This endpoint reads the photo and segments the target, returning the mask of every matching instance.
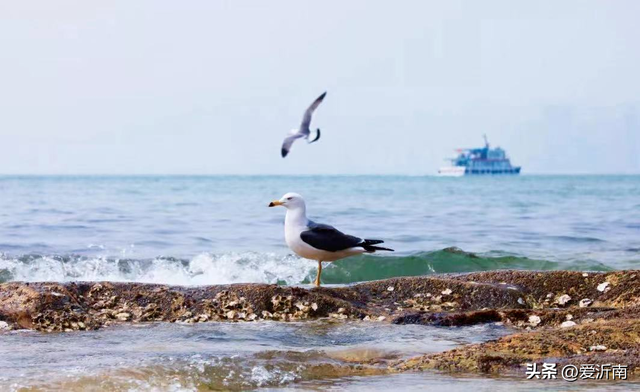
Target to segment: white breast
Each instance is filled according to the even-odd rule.
[[[289,248],[294,252],[300,256],[308,259],[317,260],[317,258],[322,256],[323,251],[318,250],[306,243],[301,239],[300,234],[304,231],[308,230],[307,225],[303,226],[293,225],[285,223],[285,240]]]

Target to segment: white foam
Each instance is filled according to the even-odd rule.
[[[301,283],[311,272],[315,264],[289,255],[281,255],[273,253],[248,253],[200,254],[190,260],[167,259],[161,258],[146,260],[71,257],[67,258],[57,258],[44,256],[33,258],[13,258],[0,254],[0,280],[19,281],[54,281],[58,282],[73,281],[113,281],[155,283],[178,285],[199,285],[241,283],[274,283],[281,281],[291,284]]]

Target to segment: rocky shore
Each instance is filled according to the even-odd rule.
[[[252,322],[263,320],[291,321],[322,318],[347,319],[399,324],[427,324],[448,327],[491,322],[513,327],[516,333],[494,341],[460,347],[449,351],[398,361],[389,365],[388,371],[395,372],[435,369],[447,371],[503,374],[522,373],[526,362],[542,362],[546,359],[565,364],[608,363],[628,365],[629,376],[640,376],[640,271],[621,271],[606,273],[563,271],[493,271],[477,273],[389,279],[335,288],[324,287],[311,289],[261,284],[242,284],[196,287],[178,287],[152,284],[103,282],[31,283],[15,282],[0,284],[0,330],[27,329],[49,332],[99,329],[116,323],[169,322],[197,323],[211,321]]]

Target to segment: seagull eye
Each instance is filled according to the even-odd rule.
[[[287,200],[292,200],[292,197],[288,197]]]

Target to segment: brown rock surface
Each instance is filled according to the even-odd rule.
[[[163,321],[201,322],[214,321],[300,320],[329,317],[339,319],[345,318],[392,322],[399,324],[432,324],[444,326],[468,325],[487,322],[500,322],[523,330],[523,332],[481,344],[464,346],[447,352],[427,355],[393,364],[391,371],[434,369],[454,371],[495,372],[521,371],[523,363],[553,358],[555,362],[574,363],[598,363],[603,361],[628,364],[630,373],[638,373],[640,349],[640,271],[621,271],[606,273],[563,271],[494,271],[468,274],[399,278],[363,283],[346,287],[309,289],[262,284],[244,284],[192,287],[178,287],[152,284],[95,282],[53,283],[31,283],[15,282],[0,284],[0,319],[11,328],[25,328],[43,331],[68,331],[100,328],[113,323]],[[603,350],[592,350],[591,346],[605,346]]]
[[[603,363],[628,365],[629,373],[637,375],[640,370],[640,323],[637,318],[605,320],[564,328],[545,329],[538,331],[510,335],[494,341],[478,344],[465,346],[441,353],[426,355],[397,363],[392,367],[399,371],[435,369],[439,370],[490,373],[498,373],[519,372],[520,375],[524,374],[524,364],[534,362],[540,363],[546,359],[550,362],[580,366],[582,364],[599,364]],[[602,346],[604,351],[595,351],[596,346]]]

